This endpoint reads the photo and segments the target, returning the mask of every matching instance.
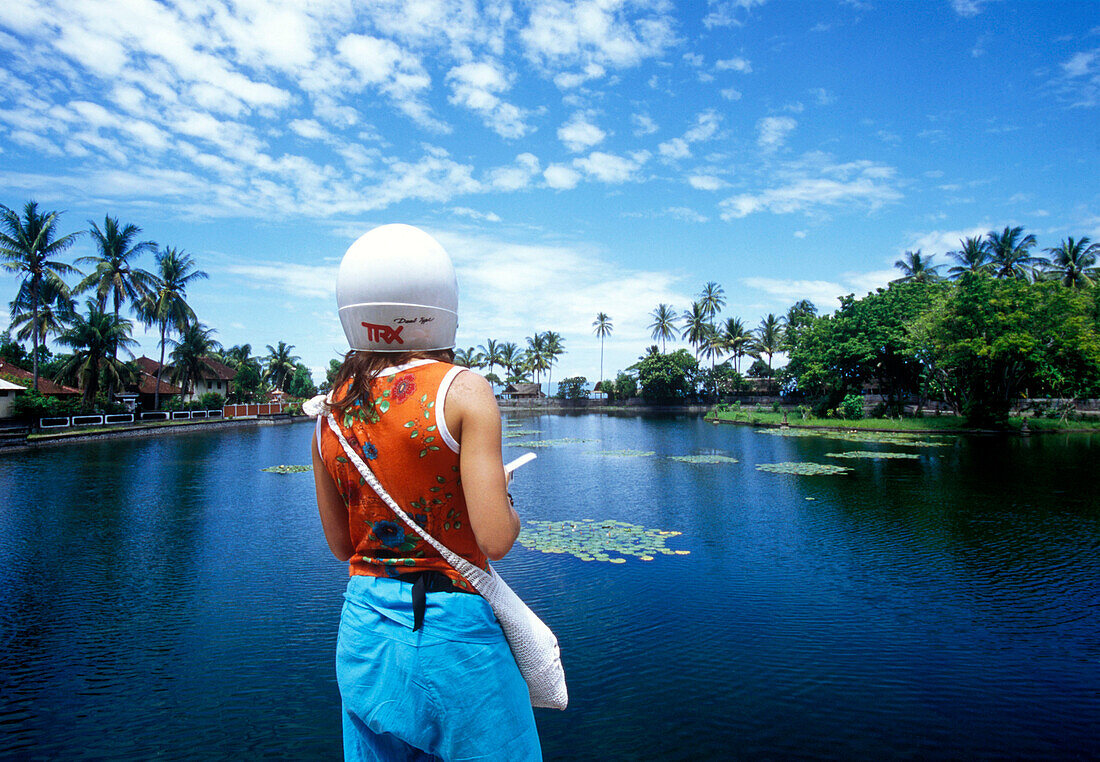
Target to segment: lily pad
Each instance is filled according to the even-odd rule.
[[[596,441],[591,439],[573,438],[561,438],[559,439],[533,440],[513,443],[513,442],[505,443],[511,447],[534,448],[545,447],[552,447],[564,445]]]
[[[513,438],[523,436],[529,436],[541,433],[536,429],[510,429],[503,433],[503,438]]]
[[[682,462],[696,464],[707,464],[738,463],[738,459],[718,454],[702,454],[696,455],[670,456],[670,459]]]
[[[854,442],[926,447],[947,447],[949,443],[927,439],[921,439],[918,435],[892,432],[852,431],[801,429],[797,428],[779,429],[760,429],[758,433],[774,436],[791,437],[815,437]]]
[[[526,522],[517,541],[525,547],[547,553],[567,553],[583,561],[597,561],[613,563],[625,563],[627,557],[634,557],[644,561],[652,561],[656,554],[675,555],[688,555],[690,550],[674,550],[665,546],[668,540],[681,534],[680,532],[652,529],[622,521],[585,519],[553,522],[536,520]]]
[[[591,454],[613,457],[647,457],[656,455],[654,451],[643,451],[637,450],[626,449],[622,450],[608,450],[598,451]]]
[[[312,465],[279,465],[261,469],[260,471],[281,474],[286,474],[312,471]]]
[[[848,473],[853,469],[847,467],[809,462],[780,462],[782,463],[760,464],[756,466],[756,470],[776,473],[813,476],[820,475],[834,475]]]
[[[920,459],[921,455],[913,453],[884,452],[874,451],[865,451],[861,450],[838,453],[826,453],[826,457],[849,459]]]

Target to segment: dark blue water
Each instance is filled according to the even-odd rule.
[[[1100,754],[1100,435],[948,439],[948,447],[921,448],[767,436],[743,427],[713,426],[695,418],[537,416],[520,421],[542,437],[593,440],[540,449],[538,460],[521,470],[512,490],[524,519],[615,519],[683,533],[668,544],[692,553],[612,565],[517,547],[497,568],[559,634],[572,703],[566,713],[536,712],[547,759],[860,758],[1092,758]],[[311,476],[262,473],[263,466],[308,462],[309,424],[74,445],[0,457],[0,756],[33,759],[339,758],[340,709],[332,662],[345,568],[329,555],[317,522]],[[796,476],[759,472],[756,463],[814,461],[853,466],[846,476]],[[858,449],[919,452],[917,461],[836,461],[823,454]],[[739,459],[737,464],[694,465],[661,457],[713,452]],[[607,457],[597,450],[655,451],[651,457]]]

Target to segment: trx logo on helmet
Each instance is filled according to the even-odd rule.
[[[396,329],[388,326],[364,322],[360,324],[367,329],[367,341],[383,341],[388,345],[395,341],[399,344],[405,344],[400,335],[404,328],[404,326],[397,327]]]

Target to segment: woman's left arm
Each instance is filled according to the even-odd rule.
[[[332,553],[338,560],[346,561],[354,554],[354,546],[351,539],[347,508],[337,486],[328,472],[317,448],[317,439],[311,436],[311,450],[317,502],[324,534]]]

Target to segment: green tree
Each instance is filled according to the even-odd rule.
[[[713,324],[714,319],[726,304],[724,289],[716,282],[708,282],[701,293],[699,301],[703,306],[707,320]]]
[[[313,381],[312,375],[308,368],[303,364],[296,364],[295,370],[289,385],[289,394],[294,397],[301,398],[310,398],[317,394],[317,388]]]
[[[89,299],[86,305],[87,315],[76,314],[69,329],[60,335],[57,342],[74,350],[59,370],[61,378],[74,380],[83,390],[83,401],[86,406],[93,401],[106,381],[108,386],[117,383],[122,384],[130,379],[130,373],[125,364],[117,360],[117,350],[121,349],[129,354],[129,348],[137,343],[131,337],[132,323],[128,320],[104,311],[94,300]]]
[[[294,347],[280,340],[275,348],[267,344],[268,355],[265,359],[266,367],[264,374],[264,380],[268,381],[276,388],[287,392],[300,358],[291,354]]]
[[[473,346],[465,349],[459,348],[455,350],[454,360],[454,364],[458,366],[476,369],[482,367],[484,363],[484,356],[477,352]]]
[[[28,288],[31,307],[32,340],[33,390],[38,391],[39,371],[38,361],[40,336],[37,330],[43,282],[49,280],[60,290],[64,275],[81,274],[74,267],[57,259],[59,255],[73,244],[80,232],[58,237],[57,225],[60,212],[39,213],[36,201],[29,201],[24,205],[23,216],[0,204],[0,262],[5,270],[16,274]]]
[[[75,309],[70,291],[63,281],[57,278],[47,277],[42,282],[36,299],[28,282],[22,282],[15,300],[10,303],[11,317],[11,328],[17,329],[16,339],[22,341],[35,337],[44,341],[49,335],[59,335],[75,316]],[[38,348],[38,352],[47,351],[44,343]]]
[[[933,266],[931,263],[934,256],[923,257],[919,249],[915,251],[906,251],[901,259],[897,260],[894,265],[903,273],[898,282],[932,282],[940,279],[938,272],[939,266]]]
[[[734,358],[734,370],[739,371],[739,361],[745,354],[753,339],[753,335],[740,318],[731,317],[726,320],[721,332],[722,338],[725,348]]]
[[[491,375],[496,365],[502,364],[501,345],[496,340],[489,338],[485,344],[477,348],[483,358],[484,366],[488,368]]]
[[[768,366],[770,371],[772,365],[773,355],[781,350],[782,328],[779,318],[774,313],[770,313],[762,319],[757,330],[753,347],[754,351],[768,356]]]
[[[611,318],[605,313],[601,311],[597,315],[595,320],[592,324],[595,334],[600,340],[600,371],[599,378],[603,379],[603,359],[604,341],[605,337],[610,336],[613,330],[613,326]]]
[[[187,396],[193,382],[201,377],[204,372],[214,372],[208,361],[211,355],[220,350],[220,345],[213,337],[217,330],[209,328],[198,321],[187,325],[180,333],[178,339],[168,339],[169,344],[173,347],[169,355],[170,361],[169,366],[172,379],[179,384],[182,390],[181,399]]]
[[[1058,247],[1045,249],[1051,256],[1051,269],[1065,287],[1079,289],[1093,285],[1093,279],[1097,277],[1097,259],[1100,254],[1100,243],[1092,243],[1088,237],[1082,237],[1075,241],[1074,237],[1067,237]]]
[[[561,335],[553,331],[547,331],[544,335],[544,342],[546,361],[546,368],[548,375],[547,397],[550,396],[552,369],[553,365],[561,355],[565,353],[564,341]]]
[[[696,358],[698,359],[699,350],[706,338],[710,325],[706,307],[700,302],[694,302],[690,310],[685,311],[682,316],[685,326],[681,334],[681,339],[688,341],[694,348]]]
[[[789,308],[785,316],[781,319],[782,327],[780,346],[781,350],[787,352],[798,343],[800,335],[809,328],[817,317],[817,308],[811,301],[803,299],[797,302]]]
[[[673,352],[654,355],[646,355],[631,367],[637,374],[642,397],[651,402],[681,401],[691,398],[696,388],[696,379],[698,372],[698,362],[687,350],[681,349]]]
[[[947,253],[958,264],[948,269],[949,277],[956,279],[966,272],[987,272],[991,269],[989,248],[987,242],[980,237],[968,237],[960,241],[961,249]]]
[[[668,304],[660,303],[651,314],[653,321],[648,327],[652,330],[652,338],[661,342],[662,353],[666,348],[666,340],[676,338],[676,317],[672,307]]]
[[[550,365],[547,353],[546,338],[544,333],[535,332],[534,336],[527,338],[527,348],[525,354],[525,364],[534,375],[535,384],[541,382],[541,372],[548,370]]]
[[[523,362],[523,354],[515,342],[504,342],[500,348],[500,362],[507,371],[506,375],[510,378],[515,376],[517,369]]]
[[[987,245],[990,256],[990,266],[995,277],[1026,279],[1030,276],[1033,267],[1042,261],[1029,255],[1029,250],[1036,245],[1036,237],[1032,234],[1024,235],[1022,226],[1012,227],[1005,226],[1003,232],[991,231],[987,234]]]
[[[159,395],[164,363],[166,336],[169,328],[179,334],[190,324],[198,319],[186,300],[187,287],[196,280],[209,278],[207,273],[197,269],[193,257],[172,247],[167,247],[156,255],[157,273],[149,291],[141,298],[137,311],[147,326],[156,326],[159,330],[160,357],[157,372],[154,404],[156,409],[160,408]]]
[[[617,375],[614,384],[615,398],[625,400],[637,396],[637,380],[633,375],[620,371]]]
[[[557,395],[560,399],[575,400],[586,398],[588,393],[586,388],[587,380],[584,376],[577,376],[564,379],[559,384]]]

